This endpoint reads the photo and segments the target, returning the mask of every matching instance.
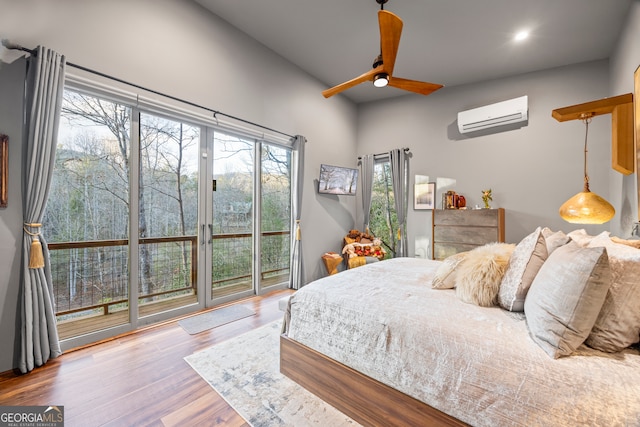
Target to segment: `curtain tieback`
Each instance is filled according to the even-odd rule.
[[[301,240],[301,233],[300,220],[296,220],[296,240],[299,241]]]
[[[24,223],[23,229],[26,233],[32,237],[32,241],[30,249],[29,259],[29,263],[28,267],[31,269],[35,269],[44,267],[44,260],[41,242],[38,237],[40,233],[39,229],[43,226],[39,223]],[[32,232],[26,228],[36,229],[39,231]]]

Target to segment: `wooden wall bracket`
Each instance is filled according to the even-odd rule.
[[[560,122],[581,119],[583,114],[594,116],[606,114],[611,114],[612,118],[612,168],[621,173],[627,175],[631,174],[635,172],[635,156],[634,133],[633,104],[633,95],[630,93],[622,95],[598,100],[576,105],[555,109],[552,112],[552,117]]]

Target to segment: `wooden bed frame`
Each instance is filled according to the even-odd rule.
[[[367,426],[416,426],[420,425],[437,426],[466,426],[468,425],[422,402],[365,375],[289,338],[285,335],[280,336],[280,372],[357,422]]]

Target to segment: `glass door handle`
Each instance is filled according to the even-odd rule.
[[[201,230],[201,235],[200,244],[203,245],[205,244],[205,224],[202,224],[201,226],[202,232]]]

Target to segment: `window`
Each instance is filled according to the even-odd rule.
[[[65,91],[62,107],[55,166],[43,227],[50,248],[55,305],[59,323],[79,316],[111,311],[119,311],[124,315],[117,318],[114,324],[128,323],[128,264],[130,143],[131,109],[124,105],[71,91]],[[62,324],[59,332],[62,339],[67,337]]]
[[[381,239],[383,244],[387,251],[386,258],[391,258],[395,256],[396,250],[398,224],[395,206],[395,202],[392,183],[390,162],[387,160],[375,162],[370,217],[370,230],[373,235]]]

